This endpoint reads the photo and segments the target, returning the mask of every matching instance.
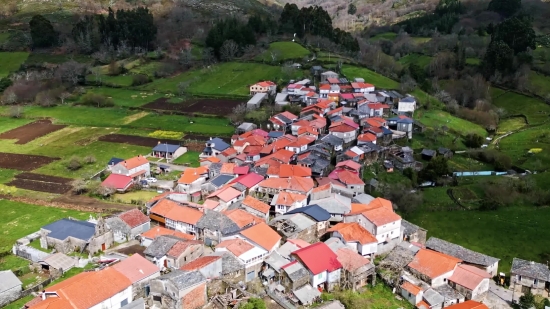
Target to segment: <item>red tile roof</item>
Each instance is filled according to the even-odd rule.
[[[352,160],[346,160],[336,164],[336,167],[339,168],[339,167],[343,168],[347,168],[351,170],[358,171],[360,170],[361,166],[362,165]]]
[[[420,273],[427,276],[432,279],[454,270],[458,263],[462,262],[462,260],[445,254],[430,250],[424,249],[420,249],[415,255],[413,260],[407,266],[414,269]]]
[[[254,245],[245,240],[237,238],[238,239],[232,239],[223,241],[216,246],[216,249],[220,248],[224,248],[238,257],[254,248]]]
[[[269,211],[271,207],[267,204],[249,195],[243,200],[242,205],[245,206],[249,207],[258,211],[265,214],[269,213]]]
[[[111,173],[101,184],[104,187],[113,188],[119,190],[121,190],[127,188],[132,182],[133,181],[132,177],[118,174]]]
[[[296,176],[303,177],[310,177],[311,175],[311,169],[312,168],[295,165],[285,164],[281,164],[280,167],[279,173],[279,177],[285,178],[288,177]]]
[[[351,86],[356,89],[363,88],[370,88],[375,86],[373,85],[368,83],[360,82],[355,82],[351,83]]]
[[[117,216],[132,228],[136,227],[145,223],[150,222],[150,218],[144,214],[138,209],[133,209],[122,213]]]
[[[203,256],[196,259],[186,264],[179,269],[187,271],[192,271],[200,269],[222,258],[222,256],[217,256],[213,255],[215,256]]]
[[[250,173],[240,178],[240,177],[236,179],[237,180],[231,183],[239,183],[247,187],[248,188],[250,188],[256,185],[261,182],[264,178],[264,177],[258,174],[254,173]]]
[[[111,267],[116,270],[129,279],[133,284],[150,276],[161,271],[157,266],[138,254],[134,254]]]
[[[167,235],[173,236],[182,239],[192,240],[196,237],[195,236],[178,231],[169,229],[163,227],[157,226],[141,234],[142,237],[150,239],[155,239],[160,236]]]
[[[204,203],[203,202],[203,207],[207,209],[213,210],[217,208],[220,204],[219,202],[211,199],[206,199]]]
[[[281,241],[281,236],[265,223],[261,222],[241,232],[241,236],[242,235],[251,241],[257,244],[266,250],[269,251],[277,244]]]
[[[400,287],[415,296],[422,291],[422,288],[419,287],[407,281],[405,281]]]
[[[378,242],[375,236],[374,236],[358,223],[356,221],[351,223],[339,223],[326,231],[329,232],[338,232],[343,237],[346,242],[357,242],[363,245],[370,243],[376,243]]]
[[[480,269],[473,266],[467,265],[459,265],[455,270],[452,276],[448,280],[456,283],[457,284],[467,288],[468,289],[473,290],[479,286],[483,280],[491,277],[490,274]]]
[[[261,222],[261,219],[253,215],[242,209],[234,209],[232,210],[224,211],[223,213],[231,220],[241,228],[242,228],[248,225],[253,225],[259,222]]]
[[[301,249],[307,247],[311,244],[301,239],[287,239],[287,242],[294,244],[297,247]]]
[[[370,222],[377,226],[382,226],[389,223],[401,220],[401,217],[392,210],[385,208],[377,208],[371,209],[366,211],[362,213]]]
[[[122,161],[117,164],[118,165],[124,166],[125,168],[129,170],[140,166],[146,164],[150,163],[149,162],[146,158],[140,155],[137,156],[123,161]]]
[[[302,202],[306,200],[308,196],[301,194],[290,193],[285,191],[281,191],[277,196],[277,200],[275,201],[275,205],[291,206],[296,202]]]
[[[336,255],[325,243],[321,242],[316,243],[311,245],[293,252],[291,254],[296,256],[303,262],[304,266],[308,269],[315,275],[316,275],[325,271],[331,272],[336,270],[342,268],[341,264],[338,260]]]
[[[298,129],[297,134],[300,135],[307,133],[313,135],[319,135],[319,132],[314,128],[310,126],[303,126]]]
[[[300,136],[293,142],[292,142],[285,147],[300,147],[308,145],[312,143],[316,140],[316,137],[305,135],[307,136]]]
[[[308,177],[291,177],[289,178],[269,178],[261,182],[259,185],[261,187],[284,190],[295,191],[299,192],[306,193],[313,189],[314,185],[313,180]]]
[[[342,248],[338,249],[336,253],[338,261],[341,263],[343,268],[351,272],[355,271],[361,267],[370,263],[370,261],[349,248]]]
[[[226,185],[226,186],[214,192],[207,197],[208,198],[217,197],[221,200],[225,202],[228,202],[240,196],[241,192],[235,189],[229,185]]]
[[[375,142],[377,139],[376,135],[373,134],[369,132],[362,134],[360,134],[357,138],[357,140],[363,142]]]
[[[323,84],[319,86],[319,89],[322,90],[330,90],[330,84]]]
[[[248,166],[237,166],[236,168],[235,166],[233,173],[239,175],[244,175],[248,174],[250,167]]]
[[[469,300],[462,303],[457,304],[446,307],[446,308],[451,309],[489,309],[489,307],[479,302],[471,300]]]
[[[355,173],[347,170],[344,170],[338,173],[338,180],[343,183],[347,185],[364,185],[364,183],[362,179]]]
[[[333,126],[332,125],[329,129],[330,132],[336,132],[343,133],[355,131],[356,129],[349,125],[344,123],[340,123],[340,124]]]

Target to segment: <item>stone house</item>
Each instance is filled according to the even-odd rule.
[[[128,279],[132,283],[133,299],[147,296],[145,290],[149,288],[149,282],[154,279],[160,277],[160,269],[155,265],[140,255],[138,254],[134,254],[129,257],[111,266],[113,268],[119,272]]]
[[[201,217],[197,223],[198,234],[198,238],[204,241],[205,245],[210,246],[214,246],[218,244],[222,241],[222,237],[234,234],[240,231],[242,229],[225,214],[220,212],[214,211],[206,211],[206,213]]]
[[[498,271],[498,267],[499,259],[486,255],[480,253],[452,243],[431,236],[425,244],[426,248],[446,254],[457,258],[462,260],[464,264],[472,265],[481,269],[487,272],[492,276],[496,276]]]
[[[516,295],[520,295],[529,291],[533,294],[538,295],[543,295],[544,297],[548,297],[548,293],[546,289],[548,288],[550,280],[550,271],[547,265],[530,261],[514,258],[512,262],[511,272],[511,285],[513,288]]]
[[[466,299],[481,300],[485,297],[489,289],[489,283],[491,276],[490,274],[479,268],[468,265],[458,265],[452,276],[448,278],[448,284],[466,297]]]
[[[150,218],[142,213],[139,209],[131,209],[131,210],[121,213],[113,217],[106,219],[106,223],[113,233],[115,241],[120,242],[124,242],[133,239],[138,235],[150,229]]]
[[[22,282],[15,276],[11,270],[7,270],[3,271],[0,271],[0,306],[6,305],[15,300],[19,297],[22,290]]]
[[[151,288],[149,297],[151,298],[153,305],[162,308],[172,308],[193,309],[200,308],[206,305],[207,301],[207,292],[206,279],[199,271],[190,271],[175,270],[170,273],[164,275],[151,281]]]
[[[402,218],[401,225],[401,229],[403,233],[403,239],[404,241],[420,243],[421,244],[425,244],[426,240],[427,230],[424,229],[407,221],[403,219]]]
[[[267,204],[253,197],[254,196],[247,195],[243,201],[241,203],[241,207],[246,211],[258,217],[263,219],[266,223],[269,218],[269,214],[271,207]]]
[[[112,246],[114,242],[113,232],[109,229],[102,217],[99,217],[96,223],[85,221],[75,220],[70,218],[62,219],[42,227],[40,231],[41,236],[40,241],[41,248],[46,249],[53,247],[57,252],[66,253],[77,251],[80,252],[87,252],[94,254],[99,251],[104,251]]]
[[[370,283],[374,285],[376,282],[376,275],[374,263],[372,263],[367,259],[360,255],[354,250],[347,248],[340,248],[335,252],[338,260],[342,265],[342,276],[341,280],[342,284],[355,290]]]
[[[316,229],[315,234],[318,240],[326,231],[329,227],[330,213],[329,213],[318,205],[308,205],[288,212],[287,215],[296,214],[302,214],[306,216],[316,222]]]
[[[194,260],[203,254],[204,248],[202,242],[194,240],[183,240],[179,238],[171,236],[158,236],[144,251],[145,258],[156,265],[159,269],[172,268],[178,268],[189,262]]]
[[[205,278],[209,279],[222,278],[222,271],[223,267],[222,262],[222,256],[218,255],[208,255],[200,257],[193,261],[184,265],[179,269],[186,271],[199,271]]]
[[[310,276],[309,272],[302,264],[297,261],[293,261],[281,267],[282,271],[281,272],[281,284],[290,290],[296,290],[308,284],[310,280]]]
[[[317,241],[319,236],[317,232],[317,222],[316,222],[305,215],[300,213],[290,214],[280,215],[276,217],[270,221],[269,225],[273,228],[282,236],[282,240],[285,241],[288,239],[300,239],[310,243]]]

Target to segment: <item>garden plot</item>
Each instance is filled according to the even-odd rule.
[[[16,178],[7,184],[7,185],[16,187],[22,189],[51,193],[58,194],[63,194],[67,192],[73,188],[69,183],[73,180],[69,178],[51,176],[47,175],[38,174],[30,173],[22,173],[14,177]]]
[[[139,146],[152,147],[156,146],[159,142],[164,143],[174,144],[178,145],[182,142],[177,140],[164,139],[160,139],[152,137],[146,137],[130,135],[118,134],[109,134],[100,137],[98,141],[106,142],[126,144]]]
[[[0,134],[0,139],[15,139],[19,140],[14,144],[25,144],[35,139],[46,135],[66,127],[65,125],[55,125],[49,120],[39,120],[34,122],[11,130]]]
[[[30,171],[51,163],[55,161],[59,160],[59,158],[54,158],[45,156],[33,155],[29,155],[9,153],[0,153],[0,168],[12,169],[24,171]]]
[[[160,98],[143,106],[143,108],[158,110],[175,111],[186,113],[192,113],[209,114],[223,116],[229,115],[237,105],[245,103],[243,101],[224,99],[194,99],[178,103],[171,103],[168,98]]]

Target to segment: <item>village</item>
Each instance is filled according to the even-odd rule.
[[[397,298],[418,309],[439,308],[462,309],[508,308],[525,294],[549,296],[550,272],[548,265],[514,257],[510,273],[499,272],[499,259],[435,237],[427,237],[428,230],[402,219],[392,201],[369,194],[377,185],[376,180],[366,181],[364,169],[378,161],[387,172],[400,173],[406,169],[423,170],[424,163],[416,159],[410,147],[396,145],[395,140],[410,140],[425,128],[413,119],[417,104],[415,96],[379,89],[361,77],[349,80],[315,65],[311,73],[320,80],[294,80],[278,91],[275,82],[262,81],[250,86],[250,100],[246,103],[247,111],[272,106],[276,111],[266,124],[240,122],[230,140],[214,136],[204,142],[204,148],[198,157],[199,168],[170,163],[187,152],[186,146],[159,142],[150,153],[129,158],[112,158],[105,167],[109,174],[101,183],[107,192],[123,193],[137,186],[146,190],[157,190],[158,195],[141,207],[106,216],[98,215],[82,221],[69,217],[52,222],[13,244],[12,253],[28,260],[33,268],[57,278],[73,268],[87,268],[84,272],[43,289],[23,292],[22,283],[10,270],[0,272],[0,307],[32,293],[35,297],[23,307],[31,309],[62,308],[236,308],[254,298],[268,299],[282,309],[309,307],[332,309],[346,308],[339,300],[325,300],[322,294],[337,290],[360,291],[378,285],[388,285]],[[453,155],[451,149],[422,149],[421,156],[425,163],[438,156],[447,158]],[[178,171],[179,179],[175,182],[154,178],[154,174],[170,173]],[[288,106],[300,106],[300,113],[289,112]]]

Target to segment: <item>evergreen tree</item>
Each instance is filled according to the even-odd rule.
[[[51,47],[56,45],[58,40],[58,33],[54,29],[50,21],[41,15],[34,15],[29,23],[32,41],[32,46],[36,48],[42,48]]]
[[[503,72],[507,72],[511,70],[514,56],[514,51],[504,42],[499,40],[497,41],[491,41],[488,47],[484,58],[482,64],[483,71],[485,76],[489,77],[497,71]]]
[[[526,51],[528,47],[533,50],[536,48],[536,37],[535,32],[532,27],[532,18],[525,14],[521,14],[521,15],[510,18],[497,25],[492,34],[492,40],[498,41],[499,40],[504,42],[513,50],[515,54]]]
[[[497,12],[502,15],[506,17],[509,17],[520,11],[522,6],[521,1],[522,0],[491,0],[488,6],[488,10]]]

